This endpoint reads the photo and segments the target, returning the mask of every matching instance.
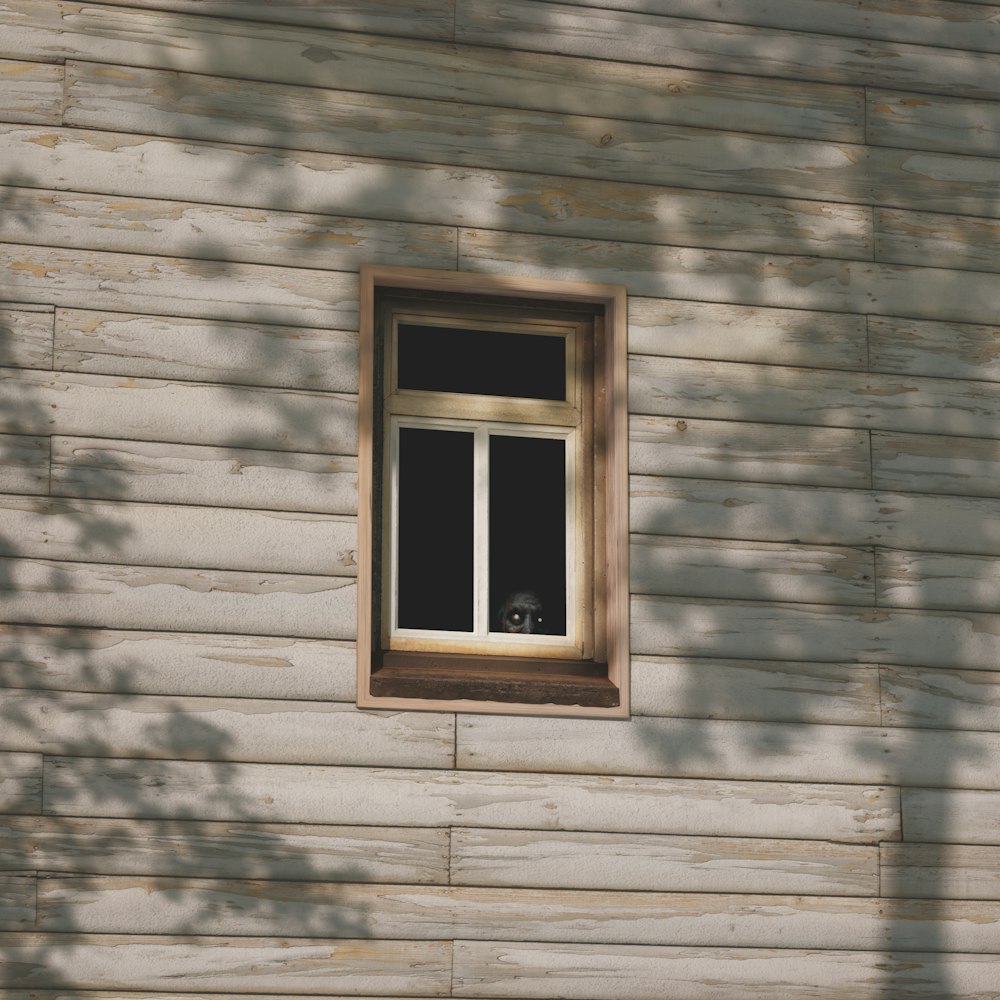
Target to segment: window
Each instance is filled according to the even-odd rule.
[[[370,265],[361,274],[358,634],[359,706],[375,708],[399,707],[620,717],[628,714],[627,519],[624,292],[613,286],[531,281]]]

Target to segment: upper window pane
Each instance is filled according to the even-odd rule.
[[[490,331],[400,323],[398,327],[397,375],[399,389],[407,389],[550,400],[566,400],[566,339],[560,336]]]

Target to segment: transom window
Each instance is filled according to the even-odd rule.
[[[495,711],[540,710],[545,706],[571,706],[585,714],[622,714],[623,663],[609,670],[609,571],[620,577],[621,565],[609,565],[609,442],[608,407],[608,345],[604,311],[592,300],[551,299],[505,288],[498,296],[495,280],[372,267],[363,271],[362,392],[359,534],[359,705],[378,707],[401,704]],[[612,626],[617,636],[628,624],[622,619]]]

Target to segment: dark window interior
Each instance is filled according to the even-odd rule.
[[[398,385],[403,389],[553,400],[566,400],[565,354],[565,338],[555,336],[449,328],[401,323],[398,328]]]
[[[500,609],[506,597],[515,591],[534,591],[540,598],[544,610],[542,633],[556,635],[566,635],[566,484],[565,440],[491,434],[489,449],[489,502],[490,630],[500,631]]]
[[[473,433],[403,427],[399,432],[398,626],[404,628],[473,631]]]

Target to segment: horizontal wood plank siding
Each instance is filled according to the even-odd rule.
[[[340,0],[6,0],[0,12],[0,981],[5,1000],[664,1000],[944,1000],[996,1000],[1000,942],[1000,258],[1000,0]],[[371,497],[359,407],[373,392],[360,355],[365,265],[432,269],[478,283],[553,280],[623,287],[627,382],[628,438],[628,619],[631,716],[608,722],[539,704],[536,715],[468,712],[468,703],[421,703],[379,712],[358,709],[359,539]],[[528,489],[517,496],[517,520],[535,517]],[[432,593],[441,569],[428,559],[422,584]]]

